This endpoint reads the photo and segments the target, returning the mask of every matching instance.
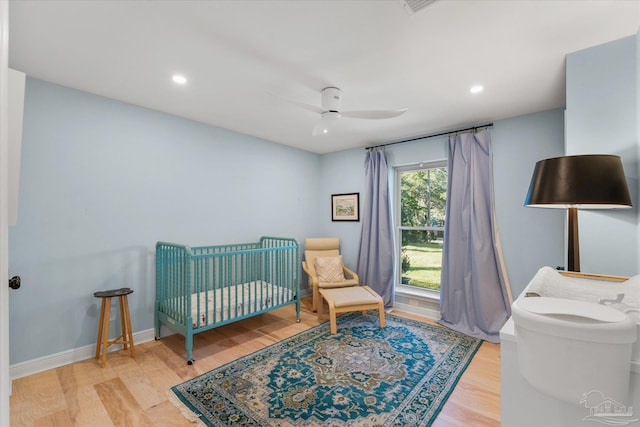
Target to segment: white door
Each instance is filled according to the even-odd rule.
[[[9,375],[9,308],[8,299],[9,295],[8,280],[8,163],[8,63],[8,0],[0,0],[0,426],[9,426],[9,399],[11,382]]]

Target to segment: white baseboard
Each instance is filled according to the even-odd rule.
[[[9,367],[11,381],[12,380],[34,374],[65,365],[95,357],[96,345],[94,344],[73,349],[15,364]],[[155,331],[154,328],[132,334],[134,344],[141,344],[155,339]],[[109,349],[109,352],[121,350],[121,346],[115,345]]]
[[[11,380],[20,378],[76,362],[88,359],[95,357],[96,346],[93,344],[73,349],[15,364],[9,367]],[[155,331],[154,328],[138,332],[133,334],[133,340],[135,344],[141,344],[155,339]],[[176,333],[162,324],[161,338]],[[301,296],[304,297],[311,294],[311,289],[301,290]],[[121,346],[115,345],[108,352],[121,350]]]
[[[441,313],[437,310],[421,307],[395,302],[392,309],[405,312],[412,314],[423,316],[431,319],[437,321],[441,319]]]

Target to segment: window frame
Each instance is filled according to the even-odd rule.
[[[402,243],[401,234],[402,230],[444,231],[444,227],[438,227],[426,226],[422,227],[410,226],[402,226],[401,221],[401,194],[401,177],[402,173],[407,172],[439,168],[448,168],[448,163],[447,159],[439,159],[441,160],[426,161],[394,167],[394,204],[393,208],[394,216],[394,234],[397,244],[395,250],[396,257],[395,270],[396,293],[411,296],[423,297],[434,300],[440,300],[440,291],[436,291],[429,289],[408,285],[404,285],[401,280],[402,272],[401,266],[402,260],[401,254],[402,248]],[[448,178],[448,169],[447,171],[447,180]]]

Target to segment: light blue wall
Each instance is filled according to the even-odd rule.
[[[615,154],[621,156],[634,206],[632,210],[579,211],[579,223],[581,270],[587,272],[628,276],[637,274],[639,270],[638,225],[638,116],[638,80],[637,35],[570,54],[567,61],[566,154]]]
[[[563,265],[564,220],[566,213],[562,211],[524,207],[524,202],[535,164],[539,160],[563,155],[564,146],[564,118],[562,109],[538,113],[504,120],[496,121],[491,131],[492,144],[494,153],[494,190],[497,222],[502,244],[504,256],[514,298],[519,295],[539,268],[543,266],[555,267]]]
[[[308,236],[340,236],[346,263],[355,267],[361,232],[361,222],[331,222],[330,194],[359,192],[363,203],[365,149],[348,150],[321,156],[32,79],[27,84],[18,226],[10,228],[10,275],[19,274],[23,279],[23,288],[11,294],[11,364],[95,343],[99,302],[92,295],[96,290],[130,286],[136,290],[130,299],[134,331],[148,330],[153,327],[154,273],[153,246],[158,239],[184,242],[192,245],[252,241],[265,234],[293,236],[301,242]],[[514,295],[518,294],[540,266],[561,264],[563,253],[563,213],[522,207],[535,161],[563,153],[563,111],[555,110],[495,122],[491,132],[494,150],[494,171],[497,219]],[[387,147],[389,165],[393,166],[446,158],[446,136]]]
[[[129,286],[135,290],[129,299],[134,332],[150,329],[153,325],[155,241],[162,240],[198,245],[256,241],[262,235],[291,236],[301,241],[306,235],[320,233],[320,220],[329,209],[322,203],[322,212],[318,208],[321,177],[321,156],[29,78],[26,91],[18,224],[9,230],[10,274],[22,276],[22,289],[11,293],[10,314],[11,364],[95,343],[100,301],[92,296],[94,291]]]
[[[563,110],[554,110],[545,112],[496,121],[490,130],[494,154],[494,184],[496,203],[496,214],[506,264],[514,296],[519,294],[539,268],[546,265],[554,267],[563,263],[563,234],[564,212],[527,208],[523,205],[535,163],[540,159],[562,155],[564,148]],[[362,192],[364,188],[364,167],[365,149],[354,149],[323,156],[322,163],[323,188],[322,195],[328,206],[331,193],[358,191]],[[389,146],[385,150],[387,161],[390,167],[447,159],[447,137],[438,137]],[[324,235],[335,235],[343,238],[343,251],[345,260],[356,260],[360,233],[359,224],[332,223],[322,218]],[[349,238],[357,239],[351,244]],[[327,210],[326,219],[330,218]]]
[[[357,262],[361,232],[361,222],[345,221],[332,222],[331,217],[331,195],[345,193],[360,193],[360,218],[362,214],[362,206],[364,194],[364,169],[365,149],[354,149],[323,155],[321,161],[321,182],[319,195],[320,231],[320,237],[340,237],[341,250],[345,264],[350,268],[355,270]]]

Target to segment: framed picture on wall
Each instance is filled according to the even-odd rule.
[[[345,194],[335,194],[331,196],[332,216],[332,221],[359,221],[359,193],[347,193]]]

